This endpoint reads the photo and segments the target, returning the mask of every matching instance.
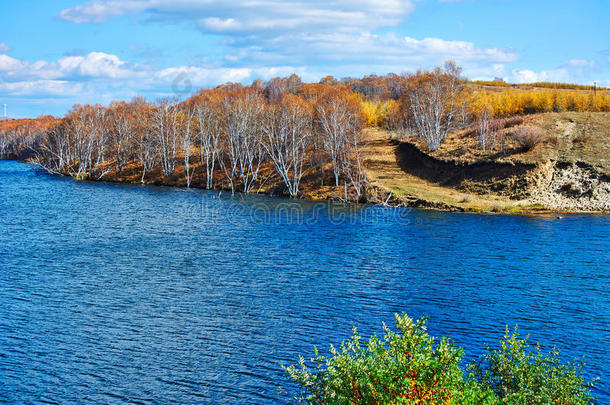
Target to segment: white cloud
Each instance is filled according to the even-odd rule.
[[[70,56],[59,60],[60,70],[66,73],[77,73],[83,76],[93,77],[124,78],[130,76],[132,72],[124,68],[125,62],[121,61],[116,55],[112,55],[99,52],[93,52],[85,56]]]
[[[504,64],[494,64],[490,65],[476,67],[469,67],[465,73],[468,78],[474,80],[492,80],[495,78],[504,78],[505,76],[506,68]]]
[[[42,61],[31,62],[20,60],[4,55],[0,55],[0,92],[10,96],[31,96],[35,97],[54,96],[70,96],[75,98],[90,95],[100,94],[107,89],[124,87],[126,81],[133,79],[146,80],[146,72],[141,69],[137,69],[122,61],[115,55],[98,52],[93,52],[85,56],[75,56],[65,57],[55,61]]]
[[[381,26],[396,25],[414,9],[412,0],[336,0],[331,2],[324,0],[295,0],[288,2],[279,2],[275,0],[209,0],[205,1],[183,0],[95,0],[61,11],[58,17],[67,21],[78,23],[92,22],[97,24],[118,16],[137,13],[144,13],[153,19],[158,19],[178,21],[183,20],[198,21],[202,28],[212,31],[271,30],[282,29],[300,30],[304,28],[318,28],[322,26],[339,28],[368,26],[373,28]]]
[[[43,61],[31,62],[23,61],[0,54],[0,92],[10,96],[60,96],[73,97],[75,102],[92,99],[103,94],[105,99],[120,98],[127,94],[134,95],[140,92],[151,92],[156,96],[173,95],[185,96],[200,87],[213,86],[227,82],[247,82],[259,77],[268,79],[275,75],[286,75],[300,69],[292,67],[277,67],[252,69],[246,68],[184,66],[159,69],[127,63],[114,55],[97,52],[93,52],[85,56],[64,57],[56,61]]]
[[[560,64],[557,68],[548,70],[536,71],[524,69],[518,69],[512,70],[512,80],[518,83],[538,82],[542,81],[547,82],[565,82],[572,83],[591,84],[599,77],[600,69],[597,62],[591,59],[572,59]]]
[[[76,23],[84,23],[88,22],[97,23],[103,22],[115,17],[126,14],[138,12],[145,10],[148,5],[151,5],[155,2],[140,1],[136,0],[132,1],[127,0],[123,1],[117,1],[112,0],[108,1],[93,1],[64,10],[59,13],[58,17],[64,20]]]
[[[155,78],[162,82],[170,83],[174,86],[181,86],[183,81],[187,81],[192,84],[199,85],[208,85],[214,83],[240,82],[252,77],[252,70],[247,68],[217,68],[207,69],[198,67],[186,66],[163,69],[153,74]]]
[[[9,45],[2,43],[0,43],[0,53],[7,53],[11,51],[11,47]]]
[[[510,81],[516,83],[552,82],[572,82],[574,81],[567,69],[561,69],[547,70],[537,72],[525,69],[521,70],[512,70],[512,77]]]
[[[223,52],[222,60],[216,61],[214,69],[193,68],[191,73],[203,82],[215,78],[247,77],[245,68],[254,76],[261,68],[265,73],[275,66],[294,66],[313,78],[315,72],[332,73],[338,75],[360,75],[372,72],[380,73],[410,71],[421,67],[429,68],[451,58],[462,65],[467,76],[475,77],[507,75],[507,79],[520,82],[546,80],[556,81],[583,80],[598,67],[594,60],[580,59],[570,60],[554,69],[539,71],[513,68],[519,56],[513,49],[498,47],[482,47],[472,42],[431,38],[414,38],[398,35],[394,29],[405,22],[419,0],[292,0],[288,1],[266,0],[92,0],[59,12],[59,18],[76,23],[100,23],[119,16],[134,15],[146,22],[182,23],[220,39]],[[107,60],[101,68],[96,62],[89,71],[84,62],[79,62],[81,74],[95,76],[95,70],[106,76],[121,77],[119,71],[126,68],[117,60]]]
[[[0,82],[0,92],[13,96],[36,95],[36,97],[53,96],[61,97],[70,96],[76,97],[83,94],[83,90],[84,84],[58,80],[33,80],[29,81],[10,82]]]
[[[401,37],[394,34],[350,33],[327,33],[308,34],[298,33],[282,35],[272,38],[259,40],[256,44],[240,43],[232,45],[232,51],[224,56],[229,64],[254,65],[293,64],[313,67],[318,66],[327,70],[331,67],[339,70],[346,65],[358,68],[356,74],[364,74],[373,71],[378,73],[399,72],[441,64],[448,59],[452,59],[463,65],[510,63],[518,59],[518,55],[511,50],[495,48],[480,48],[470,42],[458,41],[449,41],[437,38],[427,38],[420,40],[409,37]]]
[[[186,0],[94,0],[60,12],[59,17],[72,22],[101,22],[120,15],[139,14],[151,21],[176,23],[185,22],[207,34],[219,35],[225,52],[220,63],[230,68],[264,68],[272,66],[306,66],[314,70],[335,70],[344,74],[356,74],[398,72],[441,64],[448,59],[479,68],[484,65],[514,62],[519,56],[511,49],[477,47],[474,43],[462,41],[449,41],[438,38],[417,39],[398,35],[386,30],[404,22],[414,8],[415,0],[294,0],[287,2],[272,0],[208,0],[204,1]],[[384,33],[375,32],[383,29]]]
[[[98,52],[93,52],[85,56],[71,56],[62,58],[57,61],[48,62],[46,61],[38,61],[31,63],[26,61],[22,61],[5,55],[0,55],[0,69],[4,74],[5,81],[14,81],[19,79],[34,80],[74,79],[81,78],[126,78],[131,76],[136,72],[127,68],[126,63],[122,61],[115,55]]]
[[[14,58],[10,57],[6,55],[0,55],[0,72],[8,72],[20,69],[22,66],[22,62]]]
[[[594,60],[578,59],[572,59],[563,64],[563,66],[573,68],[592,68],[596,66],[596,62]]]

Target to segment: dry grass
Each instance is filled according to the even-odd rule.
[[[527,122],[534,124],[543,128],[550,139],[556,138],[554,142],[548,142],[531,151],[511,156],[512,160],[526,162],[538,162],[551,159],[568,162],[580,162],[596,168],[607,175],[610,175],[610,113],[549,113],[528,117]]]
[[[573,162],[581,162],[595,167],[610,176],[610,113],[547,113],[509,119],[500,131],[505,137],[504,153],[498,145],[493,150],[482,152],[477,143],[476,136],[467,129],[451,133],[439,150],[428,154],[436,159],[461,164],[485,162],[515,164],[537,164],[551,160]],[[397,145],[388,139],[385,131],[370,128],[365,131],[370,143],[365,152],[365,167],[373,185],[410,199],[422,199],[437,203],[445,204],[469,211],[492,211],[527,212],[543,210],[542,206],[533,206],[492,192],[478,191],[465,194],[463,190],[443,186],[436,182],[428,181],[401,169],[398,163],[396,153]],[[533,149],[525,150],[509,134],[514,131],[516,125],[531,125],[540,128],[546,140]],[[419,149],[424,150],[424,145],[418,145]],[[508,188],[515,184],[507,183]]]
[[[491,211],[492,207],[499,207],[503,211],[515,210],[516,204],[505,197],[489,194],[484,195],[472,194],[465,195],[463,192],[428,181],[404,171],[398,164],[396,154],[397,144],[389,140],[386,132],[378,129],[367,129],[366,134],[368,141],[368,145],[364,152],[365,158],[364,163],[371,185],[387,192],[391,192],[400,200],[408,201],[423,200],[429,202],[431,206],[445,206],[454,207],[466,211]]]
[[[610,113],[587,113],[568,112],[564,113],[546,113],[514,118],[515,122],[521,121],[520,125],[534,125],[543,129],[546,135],[546,142],[531,150],[524,150],[510,135],[515,128],[510,126],[500,130],[498,134],[500,140],[504,136],[504,152],[498,143],[494,149],[483,152],[477,144],[476,134],[468,128],[451,133],[439,150],[429,154],[439,159],[471,163],[481,161],[494,161],[520,163],[539,163],[550,159],[571,162],[581,162],[596,167],[610,176]]]

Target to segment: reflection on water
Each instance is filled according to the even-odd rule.
[[[586,355],[588,377],[602,377],[594,394],[609,402],[610,358],[607,347],[610,337],[609,216],[526,217],[470,215],[289,201],[261,196],[241,196],[145,186],[81,183],[44,174],[21,163],[0,161],[0,400],[15,402],[190,403],[241,402],[245,403],[286,402],[293,388],[286,383],[280,365],[293,363],[299,354],[311,354],[313,344],[324,348],[349,336],[353,324],[364,334],[380,332],[381,321],[392,322],[394,312],[406,312],[415,317],[430,315],[429,328],[433,335],[449,335],[472,356],[500,338],[506,325],[519,324],[520,331],[546,346],[558,345],[566,359]]]

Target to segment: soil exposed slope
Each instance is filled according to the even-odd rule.
[[[383,130],[367,130],[368,144],[365,164],[372,188],[380,196],[393,194],[388,201],[422,206],[469,211],[505,211],[522,212],[546,210],[565,211],[610,211],[610,113],[552,113],[525,117],[525,122],[537,125],[545,129],[549,140],[529,151],[524,150],[510,140],[510,128],[504,130],[507,140],[504,152],[494,151],[482,152],[477,146],[475,135],[471,129],[453,133],[438,151],[427,153],[421,143],[392,141]]]

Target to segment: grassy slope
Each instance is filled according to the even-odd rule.
[[[530,153],[517,156],[523,161],[541,161],[547,159],[552,159],[570,162],[583,162],[597,168],[605,174],[610,175],[610,113],[552,113],[550,114],[542,114],[530,118],[533,122],[546,130],[549,135],[557,138],[557,144],[546,144]]]
[[[594,167],[601,173],[610,175],[610,113],[548,113],[525,117],[525,122],[538,125],[546,130],[551,140],[527,152],[520,150],[515,144],[507,143],[505,155],[495,151],[484,153],[480,151],[473,134],[466,131],[452,133],[440,149],[428,155],[440,161],[460,165],[460,164],[505,163],[510,165],[537,164],[552,160],[571,162],[582,162]],[[467,181],[462,181],[458,190],[455,184],[448,184],[436,175],[425,176],[408,169],[401,168],[399,147],[397,143],[390,141],[385,131],[370,129],[366,132],[369,142],[365,152],[365,165],[373,186],[381,190],[392,191],[398,200],[405,201],[424,200],[440,208],[447,206],[466,211],[539,211],[542,207],[530,204],[525,200],[510,198],[509,194],[485,189],[485,185],[475,188],[476,192],[468,192]],[[507,188],[517,187],[513,184],[507,184]]]
[[[506,198],[489,194],[485,195],[473,195],[429,181],[404,171],[398,164],[396,153],[398,145],[389,139],[385,131],[369,128],[366,132],[368,144],[365,150],[365,165],[371,186],[392,193],[397,202],[411,203],[420,200],[430,203],[429,205],[442,208],[457,207],[461,209],[478,211],[496,208],[503,210],[511,209],[515,205]],[[424,206],[428,205],[422,202],[420,205]]]

